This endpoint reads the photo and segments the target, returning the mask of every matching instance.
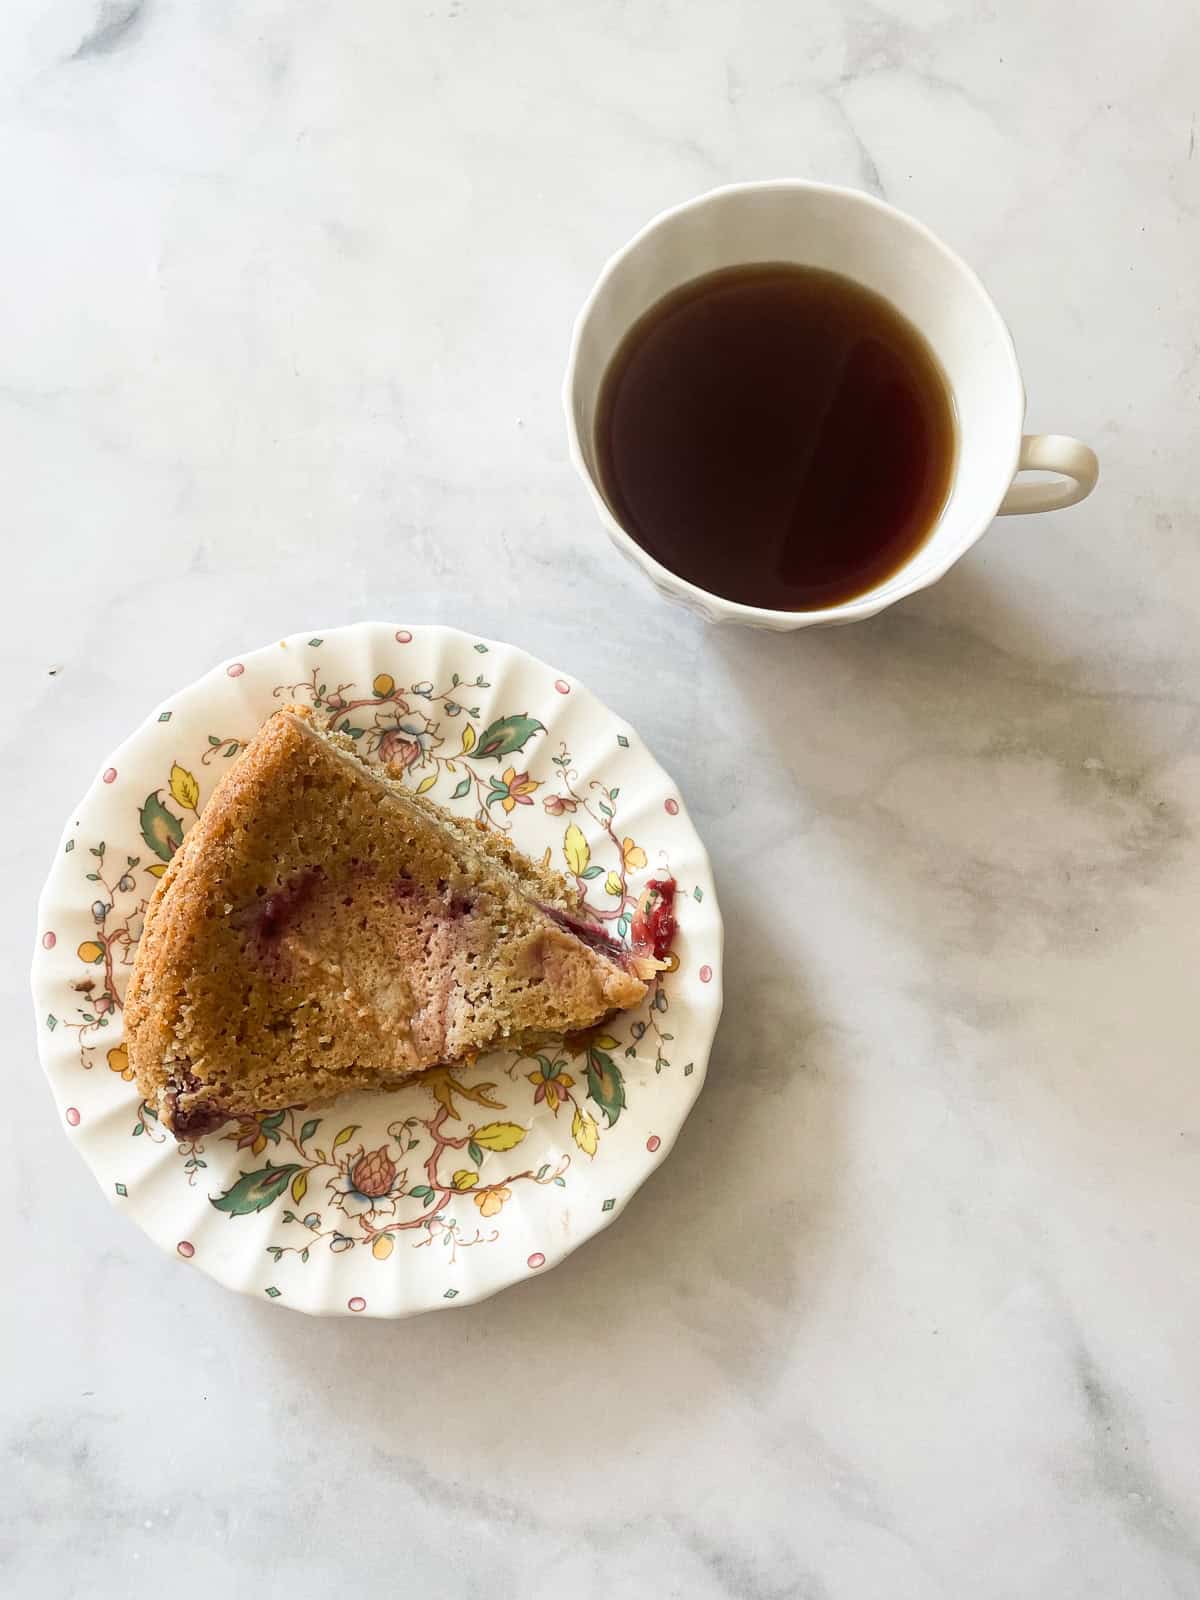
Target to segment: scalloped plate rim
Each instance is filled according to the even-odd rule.
[[[105,794],[104,772],[119,765],[184,695],[199,695],[208,684],[219,685],[229,666],[261,658],[282,647],[308,648],[313,637],[324,643],[382,631],[396,636],[401,630],[477,646],[510,657],[584,692],[586,708],[634,732],[633,726],[572,674],[558,670],[520,646],[443,623],[398,623],[369,619],[324,629],[297,631],[237,655],[225,656],[200,676],[159,701],[99,765],[92,780],[60,829],[55,857],[38,897],[31,981],[40,1064],[63,1121],[71,1099],[45,1049],[41,1025],[55,980],[49,976],[42,936],[52,906],[70,901],[64,887],[69,868],[66,846],[89,807]],[[690,830],[695,869],[706,875],[712,931],[711,978],[706,985],[707,1011],[712,1015],[703,1049],[695,1054],[690,1079],[679,1077],[677,1116],[661,1131],[651,1160],[624,1177],[611,1209],[574,1225],[566,1246],[535,1269],[511,1273],[505,1282],[458,1289],[454,1298],[377,1310],[370,1302],[358,1313],[346,1301],[304,1305],[281,1297],[273,1303],[307,1316],[335,1316],[390,1321],[477,1304],[524,1281],[543,1276],[622,1216],[630,1200],[669,1156],[706,1080],[709,1059],[723,1008],[724,927],[710,857],[676,784],[638,734],[640,749],[676,801],[676,818]],[[168,1232],[155,1231],[152,1219],[128,1206],[113,1186],[112,1171],[105,1163],[106,1140],[81,1138],[68,1124],[63,1129],[114,1210],[122,1210],[130,1223],[173,1260],[181,1261]],[[220,1286],[258,1301],[263,1292],[259,1286],[221,1271],[223,1257],[184,1261],[180,1264],[196,1267]]]

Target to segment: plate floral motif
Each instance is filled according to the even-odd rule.
[[[41,903],[34,979],[44,1063],[70,1131],[110,1195],[161,1243],[226,1283],[308,1311],[401,1315],[485,1295],[555,1261],[609,1220],[667,1150],[699,1088],[720,1008],[720,922],[706,857],[670,783],[627,728],[576,685],[516,650],[440,628],[405,629],[369,624],[289,640],[222,667],[159,709],[106,766],[68,827]],[[177,1143],[137,1095],[120,1029],[125,989],[150,894],[221,776],[267,714],[286,703],[305,703],[324,724],[350,735],[369,762],[399,764],[413,788],[505,835],[571,877],[592,913],[624,939],[650,875],[670,870],[680,884],[677,942],[640,1011],[550,1050],[493,1054],[467,1067],[435,1069],[394,1094],[346,1096],[331,1107],[285,1109]]]

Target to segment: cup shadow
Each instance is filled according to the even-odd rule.
[[[786,636],[782,653],[776,637],[727,629],[716,634],[719,671],[736,684],[758,734],[784,756],[805,812],[838,820],[840,844],[890,907],[902,911],[917,878],[948,891],[986,923],[984,900],[1017,913],[1051,947],[1074,946],[1081,927],[1108,924],[1129,895],[1131,863],[1142,877],[1170,871],[1189,828],[1184,813],[1155,780],[1163,766],[1197,743],[1197,703],[1184,686],[1163,685],[1158,666],[1122,664],[1119,680],[1091,638],[1085,654],[1052,612],[1026,610],[969,559],[934,586],[863,624]],[[906,936],[937,953],[942,934],[920,913],[904,920]],[[782,699],[773,691],[791,640],[792,693]],[[975,922],[971,929],[982,954],[1004,930]],[[1052,880],[1038,886],[1029,868],[1035,861]]]
[[[1192,830],[1180,763],[1200,758],[1200,702],[1181,674],[1130,650],[1111,651],[1053,608],[1028,606],[977,561],[966,560],[935,586],[859,625],[780,636],[730,629],[717,631],[711,671],[735,686],[743,709],[741,740],[760,739],[776,754],[784,773],[774,779],[807,843],[796,859],[829,862],[828,876],[857,901],[848,925],[854,938],[872,925],[890,963],[877,992],[907,1009],[909,1037],[940,1051],[945,1091],[955,1093],[953,1074],[1002,1069],[1013,1055],[1070,1102],[1075,1127],[1102,1129],[1123,1101],[1090,1093],[1085,1074],[1065,1083],[1065,1062],[1037,1049],[1037,1027],[1071,1050],[1070,1004],[1104,1004],[1104,987],[1117,981],[1129,935],[1145,923],[1147,891],[1167,896],[1188,865]],[[837,982],[822,991],[822,1003],[844,999]],[[790,674],[788,692],[779,693],[781,673]]]

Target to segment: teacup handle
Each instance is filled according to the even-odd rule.
[[[1059,509],[1075,504],[1090,495],[1098,479],[1099,463],[1093,450],[1072,436],[1052,435],[1023,435],[1017,469],[1018,473],[1031,470],[1050,472],[1060,475],[1058,481],[1021,484],[1014,481],[1005,495],[997,514],[1031,513]]]

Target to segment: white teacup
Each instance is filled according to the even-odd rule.
[[[1022,435],[1025,396],[1012,338],[994,303],[970,268],[922,224],[863,192],[803,181],[782,180],[724,187],[661,214],[607,263],[575,324],[564,388],[570,453],[616,546],[645,570],[660,592],[714,621],[733,621],[780,630],[860,620],[936,581],[976,542],[997,514],[1055,510],[1083,499],[1096,484],[1099,463],[1090,447],[1063,435]],[[634,322],[670,291],[711,271],[754,262],[790,262],[839,272],[883,296],[923,333],[940,362],[952,394],[958,430],[957,460],[949,494],[933,529],[904,565],[883,582],[852,600],[822,609],[791,611],[749,606],[703,590],[667,569],[644,550],[618,520],[605,496],[597,468],[595,430],[598,396],[607,366]],[[1052,481],[1013,483],[1021,470],[1056,474]]]

